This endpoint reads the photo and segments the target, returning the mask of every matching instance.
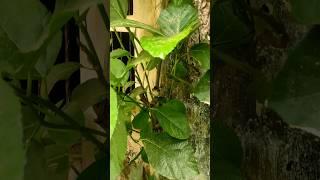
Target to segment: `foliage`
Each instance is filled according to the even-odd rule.
[[[94,130],[84,126],[84,111],[106,100],[108,87],[105,77],[101,76],[101,66],[98,59],[92,58],[95,51],[92,47],[81,46],[85,49],[91,63],[99,75],[97,79],[92,79],[79,85],[72,93],[72,97],[65,97],[71,100],[63,103],[63,100],[54,105],[48,95],[54,91],[53,87],[61,80],[68,80],[73,73],[84,67],[80,64],[68,62],[56,65],[57,57],[62,45],[62,28],[71,18],[75,19],[78,26],[82,29],[82,33],[87,34],[85,18],[87,10],[83,14],[78,13],[93,6],[102,7],[103,0],[56,0],[52,14],[39,0],[5,0],[0,2],[0,88],[1,100],[0,105],[1,137],[9,141],[0,144],[2,155],[0,159],[2,163],[0,173],[1,179],[34,180],[52,179],[66,180],[72,165],[70,161],[70,148],[80,142],[80,138],[85,138],[93,143],[97,151],[97,161],[80,175],[78,179],[83,179],[91,174],[98,174],[106,178],[106,167],[105,158],[107,153],[105,143],[107,136],[106,130]],[[35,82],[39,84],[40,92],[36,94],[32,90],[32,86]],[[20,80],[27,80],[27,88],[23,90],[20,84]],[[106,14],[104,8],[99,8],[102,16]],[[88,37],[85,44],[92,40]],[[99,141],[97,136],[101,137]],[[95,178],[101,179],[101,176]]]
[[[155,68],[162,73],[158,67],[165,61],[173,61],[174,66],[172,67],[170,76],[180,79],[186,76],[188,71],[184,64],[188,59],[198,65],[201,72],[201,77],[208,73],[210,68],[209,53],[209,45],[205,43],[195,45],[192,49],[184,51],[189,38],[192,34],[199,26],[198,14],[196,9],[189,3],[192,1],[174,1],[161,11],[157,21],[158,29],[137,21],[129,20],[124,16],[111,17],[111,26],[115,31],[117,27],[125,27],[129,32],[132,43],[137,43],[135,46],[143,48],[140,52],[136,49],[136,56],[130,55],[124,48],[121,38],[117,38],[121,45],[121,49],[116,49],[111,52],[111,75],[110,83],[118,98],[118,109],[112,112],[118,111],[118,116],[113,118],[120,127],[113,129],[113,135],[110,142],[117,141],[117,143],[111,145],[111,149],[118,149],[111,153],[115,157],[111,157],[111,175],[112,179],[119,176],[123,167],[122,163],[125,159],[125,150],[123,153],[123,143],[126,143],[126,138],[118,137],[124,133],[140,146],[143,144],[141,151],[129,164],[139,156],[154,169],[156,173],[169,179],[189,179],[199,174],[198,164],[193,155],[193,149],[188,140],[191,134],[191,130],[188,121],[186,107],[182,101],[171,97],[161,97],[156,94],[149,82],[150,80],[148,76],[149,72]],[[202,88],[197,88],[197,83],[192,85],[197,91],[195,95],[199,94],[207,99],[203,100],[208,104],[209,90],[209,76],[206,76],[204,80],[198,82],[202,84]],[[118,0],[111,3],[111,14],[116,14],[116,12],[121,12],[120,4],[126,9],[125,5],[126,1]],[[126,87],[133,86],[128,79],[128,73],[134,71],[139,86],[130,90]],[[129,28],[137,28],[145,30],[152,34],[137,40],[136,33]],[[123,57],[129,58],[127,64],[120,62]],[[173,58],[185,54],[186,59]],[[127,128],[128,132],[122,132],[125,125]],[[137,133],[140,138],[135,140],[134,138]],[[138,68],[143,70],[138,72]],[[115,124],[114,120],[110,123]]]

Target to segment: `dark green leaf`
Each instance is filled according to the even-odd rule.
[[[73,91],[72,93],[71,100],[72,102],[76,102],[80,107],[83,110],[85,110],[90,107],[98,103],[104,101],[107,96],[107,94],[105,86],[99,79],[93,78],[95,79],[90,79],[76,87]]]
[[[153,109],[153,113],[154,113],[162,128],[170,135],[178,139],[187,139],[190,135],[190,128],[187,119],[186,111],[185,107],[183,103],[177,100],[170,100],[161,106]]]
[[[148,124],[149,116],[149,112],[146,110],[141,110],[138,115],[136,115],[132,122],[134,128],[139,129],[144,129],[144,127]]]
[[[126,19],[119,19],[117,20],[111,21],[110,26],[113,27],[121,27],[138,28],[143,29],[155,34],[159,35],[163,35],[160,31],[156,29],[151,26],[134,20]]]
[[[319,119],[320,115],[319,107],[320,103],[320,66],[319,59],[320,53],[319,38],[320,30],[319,26],[315,26],[307,35],[304,40],[301,41],[289,55],[288,59],[282,70],[274,82],[273,96],[270,101],[270,106],[280,114],[284,120],[291,124],[295,125],[320,129],[320,123]]]
[[[193,155],[194,153],[192,147],[187,140],[183,140],[183,141],[175,139],[171,137],[165,133],[157,134],[152,133],[148,133],[146,137],[142,137],[142,141],[144,145],[145,150],[147,154],[149,163],[155,168],[158,173],[170,179],[186,179],[191,178],[199,174],[198,170],[197,163]]]
[[[65,62],[67,63],[58,64],[52,67],[48,74],[48,75],[46,78],[47,88],[47,92],[50,93],[50,92],[56,83],[61,80],[68,80],[72,74],[78,70],[79,70],[80,66],[80,64],[79,63],[69,62]]]
[[[159,62],[160,64],[162,60],[159,58],[155,58],[153,59],[147,64],[147,68],[145,68],[149,71],[150,71],[158,66]]]
[[[207,72],[210,68],[210,48],[209,44],[205,43],[201,43],[193,46],[190,51],[192,57],[196,59],[199,63],[201,68],[202,73],[203,73]]]
[[[200,80],[196,86],[194,90],[194,95],[202,102],[207,103],[205,104],[210,104],[210,69]]]
[[[304,24],[320,24],[320,10],[319,12],[320,6],[320,2],[317,0],[311,0],[307,1],[301,0],[290,0],[291,5],[292,9],[292,13],[295,18],[295,19]]]
[[[128,63],[128,67],[130,67],[130,68],[135,66],[141,63],[147,63],[153,60],[154,59],[148,52],[144,51],[142,51],[138,56]]]
[[[184,63],[180,61],[176,64],[175,75],[176,77],[184,79],[188,76],[188,70]]]
[[[25,161],[24,156],[25,153],[23,147],[23,131],[21,121],[21,108],[19,100],[14,94],[13,89],[9,86],[0,77],[0,93],[1,97],[0,106],[0,126],[1,128],[0,133],[0,137],[5,141],[1,144],[0,149],[1,154],[0,155],[1,164],[0,173],[0,177],[4,179],[19,180],[23,179],[23,169]]]
[[[62,144],[71,145],[80,141],[81,135],[79,131],[72,130],[68,129],[52,129],[48,128],[48,133],[51,138],[58,144]],[[78,104],[74,102],[72,102],[68,104],[63,108],[63,111],[76,121],[79,125],[84,126],[84,122],[85,120],[84,115],[80,108]],[[57,115],[52,114],[47,116],[46,119],[48,122],[61,125],[70,125],[70,124],[66,122],[67,121]]]

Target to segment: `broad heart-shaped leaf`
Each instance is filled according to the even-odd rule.
[[[317,0],[311,0],[307,1],[301,0],[290,0],[291,5],[292,9],[292,14],[296,20],[297,20],[301,23],[306,24],[320,24],[320,10],[319,12],[320,6],[320,2]]]
[[[141,43],[142,48],[148,52],[148,53],[154,57],[157,57],[163,59],[172,51],[173,51],[178,44],[180,42],[184,39],[194,30],[194,26],[189,26],[179,33],[175,35],[169,37],[159,36],[146,36],[142,37],[140,41]]]
[[[169,100],[169,101],[159,107],[152,109],[152,111],[155,115],[161,126],[164,130],[166,132],[171,136],[178,139],[187,139],[190,135],[190,131],[191,131],[187,120],[186,109],[183,103],[177,100]]]
[[[191,179],[195,176],[199,174],[196,160],[193,155],[194,153],[192,147],[187,140],[178,140],[171,137],[165,133],[156,134],[151,132],[152,133],[147,133],[142,137],[142,141],[144,145],[144,148],[147,154],[149,163],[155,168],[156,172],[170,179]]]
[[[80,141],[81,135],[79,131],[60,129],[52,129],[48,128],[48,133],[51,138],[58,144],[67,145],[71,145]],[[75,102],[70,102],[63,107],[63,111],[76,121],[79,125],[84,126],[84,120],[85,120],[83,112],[81,110],[79,105]],[[53,115],[49,115],[44,119],[47,121],[54,124],[65,125],[71,125],[64,120],[64,119],[57,115],[51,114]]]
[[[205,104],[210,104],[210,70],[206,72],[204,76],[202,76],[200,80],[196,86],[194,90],[194,95],[202,102],[207,103]]]
[[[143,29],[155,34],[159,35],[163,35],[160,31],[156,29],[151,26],[134,20],[126,19],[119,19],[117,20],[111,21],[110,26],[113,27],[121,27],[138,28]]]
[[[109,172],[109,169],[107,169],[107,158],[101,158],[93,163],[87,168],[78,176],[77,180],[89,180],[87,179],[94,180],[101,180],[109,178],[108,176],[107,178],[107,172]]]
[[[1,99],[0,104],[0,136],[3,141],[0,147],[0,162],[1,160],[0,169],[0,177],[3,179],[21,180],[23,177],[23,169],[25,161],[24,156],[25,153],[23,147],[23,132],[21,120],[21,110],[20,103],[18,99],[15,95],[12,89],[0,77],[0,95]]]
[[[315,26],[297,46],[290,52],[286,63],[276,79],[273,81],[273,91],[272,96],[269,102],[270,107],[277,111],[282,118],[289,123],[294,125],[315,128],[319,130],[320,128],[320,111],[318,107],[320,106],[320,65],[319,61],[320,51],[320,40],[319,42],[320,34],[320,26]]]
[[[118,120],[116,124],[116,127],[113,133],[110,144],[110,179],[116,179],[120,174],[124,166],[123,167],[123,162],[125,159],[125,155],[127,147],[127,133],[126,129],[125,122],[126,119],[130,119],[130,117],[124,107],[120,106],[119,107]]]
[[[114,86],[122,85],[122,86],[128,81],[129,75],[128,70],[130,69],[127,69],[125,64],[120,60],[118,59],[112,59],[114,58],[110,59],[110,84]]]
[[[70,78],[70,76],[80,68],[80,64],[78,63],[70,62],[66,62],[64,63],[58,64],[52,67],[48,74],[48,75],[46,78],[47,88],[47,92],[50,93],[50,92],[56,83],[61,80],[66,80]]]
[[[194,26],[199,23],[197,11],[194,7],[193,7],[189,5],[185,4],[180,6],[169,5],[166,9],[162,10],[159,17],[157,21],[160,27],[161,32],[167,36],[173,36],[181,32],[185,29],[190,26]]]
[[[224,0],[215,2],[212,6],[211,14],[212,20],[211,27],[214,31],[213,35],[214,37],[214,42],[211,46],[234,45],[238,45],[246,42],[251,38],[253,30],[249,27],[248,22],[250,22],[247,16],[246,8],[242,6],[240,1],[236,0]]]
[[[127,14],[128,8],[128,0],[114,0],[110,1],[110,20],[111,22],[116,20],[119,19],[125,19]]]
[[[118,105],[117,94],[114,89],[110,87],[110,140],[112,136],[118,120]]]
[[[99,79],[93,78],[94,79],[90,79],[83,83],[79,85],[74,89],[72,93],[71,100],[72,102],[76,102],[80,107],[83,110],[85,110],[90,107],[106,99],[107,95],[106,89],[105,86]]]
[[[205,43],[200,43],[193,46],[190,51],[191,56],[199,62],[201,69],[202,73],[203,73],[207,72],[210,68],[210,48],[209,44]]]
[[[213,178],[219,180],[231,179],[234,180],[241,180],[241,175],[240,171],[242,158],[242,148],[239,139],[234,132],[223,124],[220,120],[216,120],[213,124],[213,128],[212,129],[214,134],[213,139],[210,143],[214,143],[213,150],[213,155],[214,159],[213,164],[214,169]]]

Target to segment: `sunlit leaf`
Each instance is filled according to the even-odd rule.
[[[155,34],[159,35],[163,35],[160,31],[151,26],[134,20],[126,19],[120,19],[112,21],[111,20],[110,26],[113,27],[121,27],[138,28],[143,29]]]
[[[118,120],[118,104],[117,95],[114,89],[112,88],[110,88],[110,140],[112,136]]]

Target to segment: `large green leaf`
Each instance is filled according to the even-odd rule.
[[[320,24],[320,10],[319,12],[320,6],[320,1],[316,0],[311,0],[307,1],[301,0],[290,0],[291,5],[292,9],[292,13],[295,18],[295,19],[304,24]]]
[[[115,130],[114,130],[110,145],[110,179],[115,179],[119,176],[121,171],[122,171],[124,163],[123,162],[125,159],[125,155],[127,147],[127,133],[125,123],[125,119],[129,119],[130,117],[122,106],[119,107],[118,119]]]
[[[273,94],[269,104],[274,109],[278,112],[283,119],[291,124],[295,125],[315,128],[320,129],[320,123],[319,119],[320,115],[320,111],[318,107],[320,106],[320,67],[319,65],[320,49],[319,41],[320,27],[316,25],[307,35],[289,54],[288,60],[274,82]]]
[[[132,121],[132,124],[134,128],[139,129],[144,129],[148,123],[149,117],[149,112],[146,110],[141,110],[135,117]]]
[[[194,95],[202,102],[207,103],[205,104],[210,104],[210,69],[200,80],[196,86],[194,90]]]
[[[117,59],[125,56],[128,57],[130,56],[130,53],[126,50],[122,49],[118,48],[120,49],[116,49],[110,52],[110,58],[115,59]]]
[[[190,26],[186,28],[181,32],[175,35],[169,37],[159,36],[146,36],[142,37],[140,41],[141,43],[142,48],[148,52],[148,53],[154,57],[157,57],[163,59],[172,51],[173,51],[178,44],[180,42],[184,39],[192,32],[194,28]]]
[[[0,3],[0,25],[8,35],[10,39],[14,42],[19,49],[24,52],[37,49],[42,45],[42,34],[45,28],[45,26],[48,21],[50,17],[50,13],[46,9],[41,3],[40,1],[36,0],[2,0]]]
[[[185,29],[190,26],[194,26],[199,23],[198,21],[198,17],[197,10],[193,7],[189,5],[185,4],[181,6],[175,6],[171,5],[166,8],[166,9],[162,10],[158,19],[158,23],[160,27],[161,32],[167,36],[173,36],[179,33]]]
[[[110,20],[111,22],[116,20],[118,19],[122,19],[126,18],[127,13],[128,9],[128,0],[113,0],[111,1],[110,2]]]
[[[110,140],[112,136],[117,123],[118,117],[118,105],[117,94],[114,89],[110,87]]]
[[[90,79],[76,87],[72,92],[71,101],[74,102],[78,103],[81,109],[84,110],[106,99],[107,95],[106,89],[105,86],[99,79],[93,78],[94,79]]]
[[[119,19],[117,20],[111,21],[110,26],[113,27],[123,27],[136,28],[140,28],[148,31],[155,34],[162,35],[163,35],[160,31],[151,26],[134,20],[126,19]]]
[[[198,170],[197,163],[193,155],[194,153],[192,147],[187,140],[183,140],[183,141],[175,139],[171,137],[165,133],[157,134],[151,133],[147,133],[146,136],[142,137],[142,141],[144,145],[144,148],[147,154],[149,163],[155,168],[156,172],[170,179],[191,179],[195,176],[199,174]]]
[[[98,160],[93,163],[87,168],[78,176],[77,180],[89,180],[87,179],[94,180],[101,180],[109,178],[108,176],[107,178],[107,171],[108,173],[109,169],[107,169],[107,158],[103,158]]]
[[[231,179],[234,180],[241,180],[241,175],[240,171],[242,159],[242,148],[239,139],[233,131],[224,125],[221,121],[218,120],[213,123],[213,127],[212,129],[214,134],[213,139],[210,143],[214,143],[213,150],[213,155],[214,159],[213,164],[214,169],[213,178],[219,180]]]
[[[159,107],[152,109],[152,110],[160,124],[163,129],[170,135],[178,139],[187,139],[190,135],[191,131],[187,120],[186,109],[183,103],[177,100],[169,100],[169,101]]]
[[[0,137],[3,141],[0,147],[0,162],[1,160],[0,169],[0,176],[2,179],[21,180],[23,177],[23,169],[25,161],[24,157],[23,140],[23,132],[21,120],[21,110],[20,103],[18,99],[15,95],[12,89],[0,77],[0,92],[1,96],[0,107]]]
[[[201,43],[193,46],[190,50],[191,56],[196,59],[199,63],[201,68],[202,73],[203,73],[207,72],[210,68],[210,48],[209,44],[205,43]]]
[[[71,145],[80,141],[81,135],[82,134],[78,131],[67,129],[52,129],[48,128],[48,133],[51,138],[58,144],[62,144]],[[69,103],[63,107],[63,111],[76,121],[79,125],[84,126],[84,122],[85,120],[84,115],[80,108],[78,104],[74,102]],[[64,119],[57,115],[51,114],[53,115],[47,115],[46,119],[45,120],[49,122],[54,124],[65,125],[71,125],[64,120]]]
[[[56,83],[61,80],[66,80],[70,78],[70,76],[80,68],[80,64],[79,63],[69,62],[65,62],[67,63],[58,64],[52,67],[48,74],[48,75],[46,78],[47,88],[47,92],[50,93],[50,92]]]

